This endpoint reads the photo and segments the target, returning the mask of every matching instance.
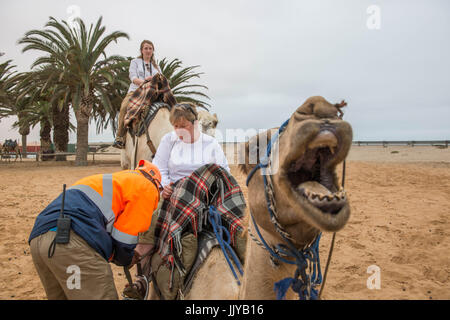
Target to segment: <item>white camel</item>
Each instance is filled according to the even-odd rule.
[[[213,137],[215,137],[215,130],[217,126],[218,122],[218,118],[216,113],[212,114],[205,110],[200,110],[199,112],[198,110],[199,125],[203,133],[207,134]]]

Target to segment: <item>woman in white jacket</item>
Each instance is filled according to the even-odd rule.
[[[129,100],[134,91],[143,83],[152,79],[155,74],[160,73],[160,70],[154,58],[154,46],[152,42],[148,40],[143,40],[140,46],[140,51],[141,55],[130,62],[129,73],[129,77],[131,81],[128,92],[122,102],[120,109],[118,123],[118,128],[116,134],[116,138],[113,146],[120,149],[124,148],[124,144],[126,132],[124,125],[124,120],[127,110]]]

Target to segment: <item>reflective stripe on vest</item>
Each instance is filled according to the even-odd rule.
[[[130,244],[137,244],[138,242],[138,237],[136,236],[130,235],[120,231],[117,229],[113,227],[113,229],[111,233],[111,236],[115,239],[123,243]]]
[[[115,219],[115,215],[112,209],[112,195],[113,197],[112,174],[103,174],[103,197],[91,187],[87,185],[76,185],[69,188],[68,190],[73,189],[80,190],[94,202],[100,210],[106,219],[107,222],[106,227],[107,232],[111,233]]]
[[[113,191],[112,174],[104,174],[102,182],[103,184],[103,197],[97,192],[88,185],[76,185],[69,188],[69,189],[73,189],[80,190],[94,202],[103,214],[107,221],[106,228],[107,232],[115,239],[123,243],[130,244],[137,244],[138,240],[138,237],[124,233],[118,230],[114,227],[115,215],[112,209]]]

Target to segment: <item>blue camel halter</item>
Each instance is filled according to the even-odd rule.
[[[319,255],[319,244],[321,232],[311,244],[300,250],[296,248],[292,241],[290,236],[281,226],[278,222],[275,210],[273,195],[272,184],[268,182],[267,173],[267,169],[270,169],[270,158],[272,146],[275,144],[278,138],[284,131],[290,119],[284,122],[276,133],[272,137],[268,144],[265,158],[260,159],[260,162],[252,169],[247,178],[246,185],[248,185],[255,172],[261,168],[263,178],[266,202],[268,211],[277,231],[282,237],[286,244],[276,244],[273,249],[263,238],[252,213],[250,212],[254,227],[262,243],[262,246],[270,253],[272,261],[274,259],[289,264],[296,265],[297,267],[293,278],[288,277],[279,281],[274,284],[274,289],[277,299],[283,299],[287,291],[290,287],[298,294],[300,300],[318,299],[318,292],[316,287],[322,283],[322,278]],[[290,260],[283,257],[284,256],[294,259]],[[306,270],[309,269],[309,274]]]

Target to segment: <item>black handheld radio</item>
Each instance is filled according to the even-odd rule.
[[[53,255],[57,244],[65,244],[69,243],[70,239],[71,219],[69,215],[64,214],[64,208],[65,196],[66,184],[64,184],[63,187],[62,202],[60,215],[57,220],[57,226],[56,235],[54,239],[49,248],[48,255],[50,259]]]
[[[70,240],[71,219],[69,215],[65,215],[64,213],[64,209],[65,193],[66,186],[64,183],[63,188],[62,203],[60,216],[59,217],[57,221],[57,229],[55,239],[56,243],[61,244],[65,244],[69,242]]]

